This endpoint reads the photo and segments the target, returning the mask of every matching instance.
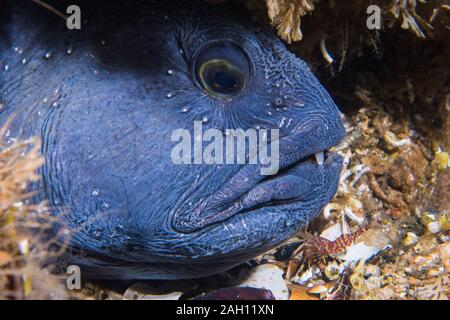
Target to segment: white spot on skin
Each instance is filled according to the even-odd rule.
[[[101,206],[102,209],[107,209],[111,206],[109,204],[105,202],[106,203],[102,203]]]

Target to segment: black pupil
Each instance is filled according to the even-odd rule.
[[[215,81],[213,86],[220,90],[221,89],[225,91],[231,91],[237,87],[237,82],[233,75],[225,71],[219,71],[215,73],[214,78]]]
[[[198,74],[202,86],[211,94],[222,97],[230,97],[240,92],[245,87],[245,81],[243,72],[233,65],[224,60],[211,60],[204,63],[201,67]]]

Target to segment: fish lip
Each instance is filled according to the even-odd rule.
[[[287,169],[312,162],[312,158],[316,152],[326,152],[326,159],[323,165],[331,166],[335,165],[342,169],[342,157],[335,152],[328,151],[332,148],[336,146],[342,141],[343,137],[339,137],[319,150],[309,150],[302,157],[297,157],[287,165],[281,166],[277,173],[266,178],[260,179],[254,183],[245,186],[248,188],[244,191],[233,192],[233,188],[225,189],[225,192],[220,188],[194,207],[187,219],[183,221],[183,212],[177,210],[172,217],[171,227],[177,232],[184,233],[191,233],[198,232],[208,227],[222,223],[240,213],[248,214],[256,210],[246,209],[244,210],[238,207],[239,201],[251,190],[267,179],[275,180],[280,178]],[[283,138],[294,138],[297,132],[295,132]],[[274,207],[274,205],[259,205],[257,209],[265,207]],[[226,184],[237,177],[238,173],[232,176]],[[278,206],[287,205],[281,201]],[[216,199],[209,201],[211,197],[213,198],[217,195]],[[303,143],[298,141],[297,146]],[[246,184],[248,179],[244,179]],[[248,167],[246,164],[243,168]],[[217,200],[215,204],[213,200]]]
[[[217,222],[218,223],[225,221],[229,219],[238,214],[247,213],[264,208],[272,208],[281,207],[290,204],[298,203],[302,201],[298,199],[286,200],[280,200],[273,202],[263,202],[248,208],[240,208],[236,205],[242,201],[245,196],[254,188],[258,186],[263,184],[267,180],[265,179],[255,184],[248,192],[241,195],[235,200],[230,204],[226,210],[231,210],[235,209],[233,213],[229,215],[229,217]],[[321,166],[326,167],[339,166],[341,169],[342,165],[343,157],[336,152],[331,152],[326,150],[323,152],[327,152],[325,160],[323,164],[320,165],[314,160],[310,158],[315,156],[313,154],[299,160],[293,164],[289,166],[279,170],[277,174],[270,176],[268,176],[271,182],[279,181],[290,168],[298,167],[304,165],[310,164],[317,165],[316,170],[320,170]],[[210,223],[204,227],[211,225],[215,223]]]

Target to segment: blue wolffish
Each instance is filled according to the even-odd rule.
[[[256,25],[242,9],[231,4],[210,5],[202,1],[46,1],[63,13],[68,5],[75,4],[81,8],[83,22],[81,30],[68,30],[65,21],[44,8],[26,0],[9,0],[0,13],[0,65],[0,100],[4,105],[0,115],[1,125],[14,115],[8,139],[40,136],[45,163],[39,172],[41,180],[33,186],[37,202],[46,199],[51,207],[53,225],[51,235],[70,244],[63,262],[79,265],[85,277],[125,279],[173,279],[202,277],[224,271],[264,252],[287,240],[316,216],[336,192],[342,164],[341,158],[327,150],[341,141],[345,133],[338,109],[327,92],[311,72],[306,63],[290,53],[269,27]],[[274,175],[262,175],[258,164],[209,165],[203,164],[175,165],[170,156],[174,146],[170,136],[177,129],[193,130],[194,121],[201,121],[204,129],[279,129],[279,171]]]

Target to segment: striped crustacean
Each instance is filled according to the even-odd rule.
[[[314,258],[326,256],[331,256],[338,255],[344,252],[349,247],[354,244],[357,238],[367,230],[364,227],[351,234],[343,234],[334,241],[329,240],[323,237],[309,233],[303,232],[298,233],[304,241],[299,251],[303,252],[305,258]]]

